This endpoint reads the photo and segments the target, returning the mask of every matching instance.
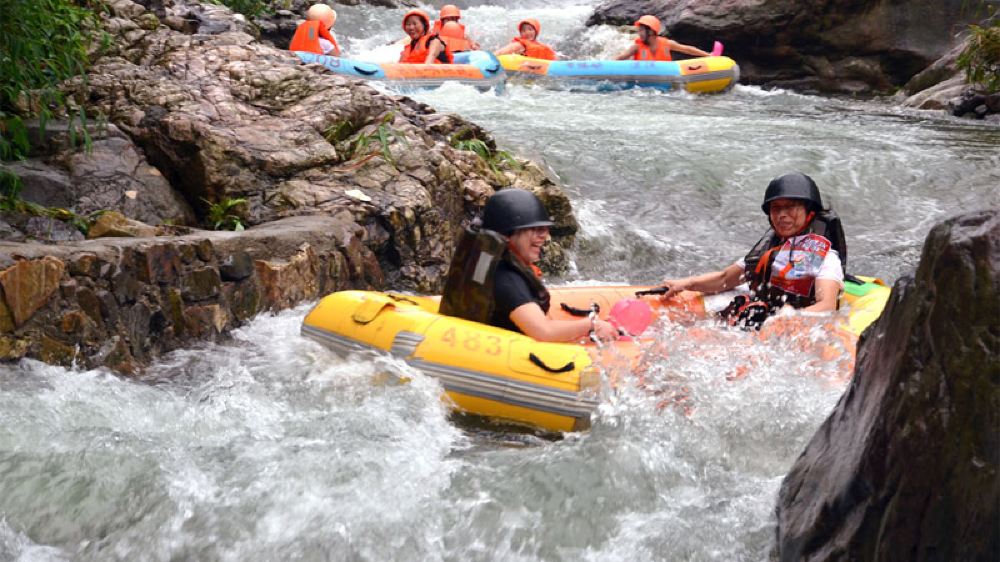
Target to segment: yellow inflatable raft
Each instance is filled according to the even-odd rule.
[[[343,291],[326,296],[304,319],[301,333],[344,355],[354,352],[382,352],[403,359],[406,363],[438,379],[455,407],[462,411],[557,432],[585,430],[590,426],[591,415],[599,403],[600,374],[594,362],[600,351],[593,345],[539,342],[521,334],[437,313],[439,298],[366,291]],[[890,292],[884,285],[868,282],[861,284],[849,283],[841,304],[850,308],[847,323],[836,327],[852,344],[863,330],[880,315]],[[552,288],[551,317],[571,318],[561,305],[584,309],[597,302],[604,317],[620,299],[634,298],[635,292],[649,287],[612,286]],[[716,309],[724,296],[704,297],[697,293],[685,293],[669,306],[663,306],[658,299],[648,299],[655,312],[674,318],[690,316],[702,317]],[[636,355],[642,345],[628,341],[613,344],[626,355]]]
[[[644,87],[665,90],[683,90],[693,93],[713,93],[726,91],[739,82],[739,67],[734,60],[724,56],[713,56],[674,61],[654,61],[574,60],[552,61],[525,57],[521,55],[502,55],[497,58],[510,76],[528,80],[542,81],[551,86],[572,88],[581,87],[611,90]]]

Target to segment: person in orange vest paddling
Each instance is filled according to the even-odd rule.
[[[460,22],[461,17],[461,13],[458,7],[454,5],[449,4],[442,7],[432,29],[432,33],[439,33],[449,44],[453,51],[468,50],[480,50],[480,44],[467,36],[465,25]],[[449,40],[449,38],[461,39],[458,45],[466,48],[456,49]]]
[[[331,31],[337,19],[337,14],[332,8],[324,4],[314,4],[307,10],[306,21],[298,26],[289,46],[290,51],[304,51],[319,54],[325,54],[340,57],[341,51]]]
[[[537,19],[527,19],[522,21],[518,25],[518,29],[521,36],[513,38],[509,44],[494,52],[498,56],[508,54],[516,54],[531,58],[550,60],[556,60],[556,53],[551,47],[537,41],[537,38],[540,33],[541,26]]]
[[[408,34],[409,43],[405,45],[400,56],[399,62],[413,64],[453,64],[453,57],[452,52],[438,34],[431,31],[431,23],[427,14],[421,10],[412,10],[403,17],[403,29]]]
[[[617,60],[624,60],[628,59],[658,61],[672,61],[671,50],[695,56],[702,57],[712,56],[709,52],[659,36],[661,29],[661,21],[653,15],[643,15],[635,22],[635,26],[639,28],[638,37],[633,45],[614,59]]]

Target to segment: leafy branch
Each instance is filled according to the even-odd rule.
[[[31,142],[24,120],[37,115],[42,132],[53,117],[71,109],[69,100],[60,88],[67,79],[85,74],[90,62],[88,50],[100,38],[103,45],[108,43],[108,36],[99,30],[99,21],[88,0],[39,0],[31,2],[19,1],[3,2],[3,16],[0,20],[0,76],[5,77],[0,83],[0,159],[22,159],[30,152]],[[78,108],[70,112],[70,138],[74,143],[78,134],[85,144],[89,143],[84,109]]]
[[[989,93],[1000,91],[1000,20],[996,19],[990,27],[982,27],[975,25],[969,26],[970,35],[969,42],[965,49],[961,52],[956,61],[957,68],[965,72],[967,81],[972,84],[979,84]]]

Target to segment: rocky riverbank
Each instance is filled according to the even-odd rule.
[[[566,266],[562,245],[571,244],[577,228],[567,197],[540,168],[528,161],[486,160],[472,151],[455,149],[456,141],[478,139],[495,152],[492,136],[476,125],[402,97],[383,94],[360,82],[332,75],[320,67],[303,65],[290,53],[259,42],[245,18],[221,6],[190,1],[144,2],[112,0],[102,18],[113,40],[110,49],[94,62],[87,81],[68,86],[109,124],[96,132],[89,150],[68,147],[57,128],[50,129],[44,154],[9,166],[24,179],[23,199],[94,218],[111,208],[89,231],[90,236],[127,236],[86,241],[67,223],[48,217],[5,212],[0,218],[4,241],[0,248],[0,358],[34,357],[50,362],[133,372],[155,355],[200,339],[214,339],[260,311],[286,308],[339,288],[356,287],[438,292],[458,234],[494,190],[515,186],[536,191],[557,221],[547,263],[550,272]],[[244,232],[211,232],[221,209],[228,226],[248,227]]]

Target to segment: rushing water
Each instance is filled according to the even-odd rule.
[[[695,344],[677,326],[659,326],[659,341],[647,355],[646,389],[627,384],[606,397],[590,432],[553,440],[453,422],[435,381],[390,360],[359,358],[345,361],[297,334],[305,308],[257,319],[224,345],[207,345],[167,356],[138,381],[27,362],[0,368],[0,560],[762,560],[773,532],[771,511],[781,478],[841,394],[834,363],[801,352],[798,340],[760,343],[751,336],[708,328]],[[504,95],[482,94],[470,88],[448,87],[416,96],[424,103],[471,118],[494,132],[502,148],[544,162],[571,194],[582,228],[568,282],[644,282],[723,266],[746,251],[766,225],[758,203],[769,178],[798,169],[813,176],[846,225],[852,270],[892,280],[913,269],[929,226],[952,214],[1000,204],[1000,130],[932,114],[903,111],[885,103],[836,100],[742,87],[718,97],[649,92],[567,93],[513,84]],[[543,21],[543,36],[569,57],[609,56],[630,40],[613,28],[583,29],[592,2],[526,0],[465,10],[471,30],[486,46],[507,40],[517,20],[533,16]],[[353,52],[385,59],[385,43],[398,36],[400,12],[344,7],[338,22],[339,35]],[[684,400],[669,399],[681,387]]]

